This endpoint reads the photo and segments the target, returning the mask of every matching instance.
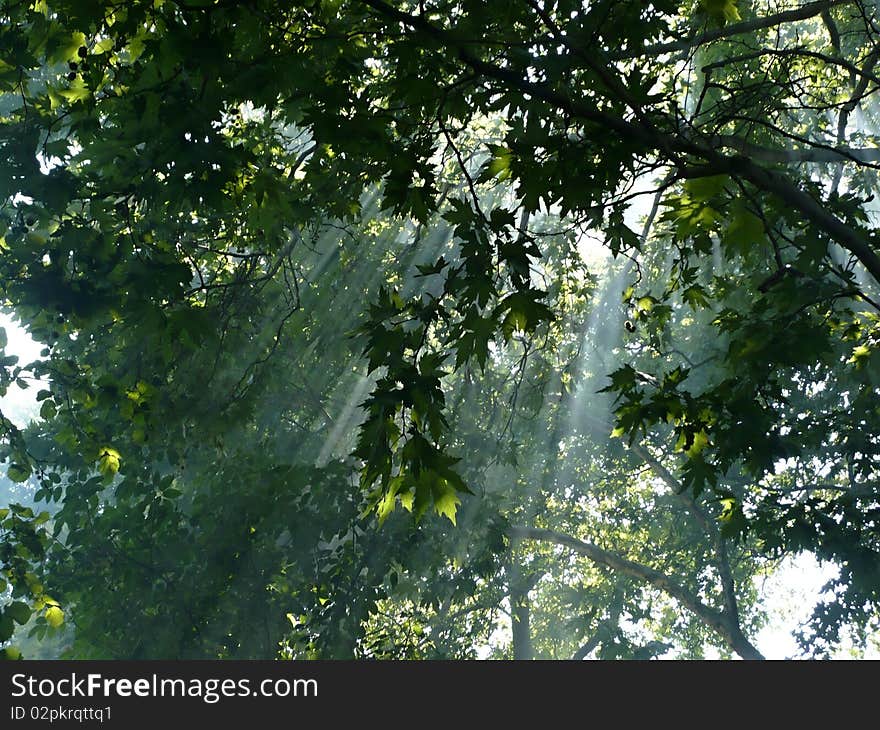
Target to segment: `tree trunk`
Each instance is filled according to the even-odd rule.
[[[520,579],[515,586],[511,586],[510,596],[513,646],[513,660],[530,660],[534,659],[530,628],[530,609],[527,589],[524,591],[524,582]]]

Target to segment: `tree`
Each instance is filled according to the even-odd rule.
[[[290,624],[293,655],[351,655],[396,604],[390,583],[399,565],[431,577],[419,589],[438,617],[507,594],[524,626],[531,579],[514,566],[558,560],[548,545],[563,546],[615,574],[602,593],[608,609],[586,628],[610,630],[639,599],[620,574],[665,592],[715,632],[727,650],[754,657],[738,614],[749,577],[762,561],[805,549],[840,565],[835,604],[820,604],[803,642],[816,654],[833,648],[844,626],[870,627],[878,603],[877,356],[880,269],[871,200],[878,160],[873,130],[877,30],[874,6],[853,0],[796,3],[723,2],[402,2],[335,0],[281,6],[268,0],[108,3],[3,2],[0,143],[9,163],[1,192],[3,298],[45,348],[45,359],[25,367],[6,357],[2,385],[42,378],[40,423],[24,432],[3,420],[9,479],[36,481],[46,517],[13,510],[2,525],[9,555],[2,567],[15,592],[54,625],[63,606],[75,614],[81,655],[253,655],[269,653]],[[533,390],[544,431],[533,448],[581,475],[561,501],[558,474],[510,462],[516,480],[540,480],[527,498],[472,499],[507,447],[509,460],[524,446],[509,434],[536,351],[540,386]],[[446,516],[474,551],[460,580],[487,581],[506,560],[507,587],[465,592],[448,583],[453,539],[426,514]],[[679,535],[688,556],[672,576],[637,556],[685,513],[696,532]],[[583,253],[591,235],[627,264],[590,307]],[[604,388],[613,401],[613,419],[600,408],[594,426],[557,430],[558,412]],[[619,471],[609,516],[592,523],[579,501],[604,488],[592,478],[611,454]],[[603,358],[587,367],[572,354],[591,311],[607,314]],[[494,390],[495,413],[471,413],[477,369]],[[129,614],[99,584],[143,601]],[[244,646],[239,637],[260,619],[266,642]],[[645,229],[633,231],[632,205],[647,199]],[[29,606],[18,600],[1,618],[7,629]],[[159,626],[175,628],[153,647],[140,643]],[[419,544],[440,551],[427,560],[410,559]],[[271,593],[270,608],[246,598],[256,590]],[[477,634],[492,622],[490,609],[470,626]],[[701,577],[711,566],[718,607]],[[645,467],[654,477],[630,484],[629,473]]]

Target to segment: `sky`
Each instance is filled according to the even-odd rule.
[[[12,383],[6,395],[0,398],[0,410],[18,426],[22,427],[26,426],[29,420],[36,416],[38,409],[35,397],[38,388],[30,387],[24,390]],[[40,358],[40,352],[43,346],[33,341],[27,333],[7,314],[0,311],[0,327],[5,329],[8,339],[6,350],[6,355],[18,355],[20,364],[26,364]]]

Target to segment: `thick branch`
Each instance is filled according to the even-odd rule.
[[[622,606],[621,602],[615,601],[612,606],[608,619],[599,623],[598,627],[592,636],[582,645],[578,649],[572,656],[572,660],[579,661],[584,659],[606,638],[610,637],[618,627]]]
[[[599,644],[601,640],[599,631],[597,632],[574,653],[571,660],[577,661],[581,661],[587,657]]]
[[[821,146],[797,149],[776,149],[756,145],[733,135],[718,135],[711,138],[719,147],[728,147],[754,160],[776,163],[813,162],[833,163],[849,161],[863,163],[880,162],[880,148],[866,148],[860,149],[841,146],[837,147]]]
[[[510,531],[511,535],[523,539],[530,539],[553,543],[566,547],[596,563],[610,568],[621,574],[646,582],[675,599],[721,636],[734,652],[746,659],[763,659],[763,657],[741,632],[738,625],[734,625],[728,616],[706,605],[695,595],[676,582],[673,578],[648,566],[640,564],[568,535],[546,529],[521,526],[513,526]]]
[[[731,56],[704,66],[700,69],[705,75],[715,69],[750,60],[761,58],[767,55],[779,57],[785,57],[789,56],[811,58],[819,60],[827,64],[840,66],[849,71],[851,76],[857,76],[863,79],[865,84],[860,93],[864,93],[867,87],[867,82],[872,81],[880,86],[880,79],[873,72],[873,65],[869,61],[874,52],[869,57],[864,67],[860,68],[846,59],[798,47],[793,48],[763,48],[749,53],[736,56]]]
[[[702,528],[713,540],[719,573],[725,610],[732,626],[739,630],[740,619],[734,579],[731,571],[726,541],[720,530],[710,521],[690,494],[685,491],[679,481],[652,455],[648,449],[640,444],[633,444],[630,449],[650,467],[684,503],[700,524]]]
[[[789,22],[811,18],[821,14],[834,6],[843,4],[853,0],[824,0],[807,4],[802,7],[780,12],[776,14],[725,26],[698,34],[676,41],[651,45],[638,50],[622,52],[612,55],[612,60],[619,60],[686,50],[716,40],[750,33]]]
[[[730,157],[721,154],[712,146],[661,131],[653,125],[641,120],[632,121],[601,111],[592,105],[570,97],[544,84],[526,80],[517,72],[494,65],[477,57],[459,40],[418,16],[411,16],[392,7],[382,0],[361,0],[384,16],[421,32],[455,51],[460,59],[478,73],[501,82],[520,92],[545,101],[575,117],[592,123],[666,154],[673,165],[683,171],[687,164],[686,157],[702,159],[709,164],[699,174],[707,175],[725,173],[739,176],[764,191],[776,195],[786,204],[797,210],[856,257],[876,281],[880,282],[880,258],[869,244],[864,234],[850,227],[828,212],[824,205],[799,188],[783,175],[764,169],[744,156]],[[835,2],[821,2],[810,5],[815,16]],[[692,168],[689,175],[696,176]],[[781,12],[776,18],[787,15]]]
[[[864,234],[850,227],[831,214],[823,204],[793,184],[781,174],[767,170],[743,158],[736,160],[722,158],[722,165],[733,174],[739,174],[760,189],[775,195],[783,202],[802,213],[807,219],[829,235],[858,259],[876,281],[880,283],[880,258],[869,244]]]
[[[642,461],[648,465],[651,469],[685,505],[700,525],[704,532],[710,535],[714,534],[713,527],[706,516],[686,491],[684,491],[681,484],[673,475],[659,460],[655,458],[645,446],[635,442],[629,447]]]
[[[515,587],[511,587],[510,594],[513,653],[514,660],[532,660],[534,656],[531,639],[530,616],[530,606],[528,593]]]
[[[738,627],[740,626],[740,618],[735,589],[735,585],[730,567],[726,541],[720,531],[716,531],[715,542],[716,553],[718,558],[718,565],[722,588],[722,595],[725,607],[725,611],[732,624]]]

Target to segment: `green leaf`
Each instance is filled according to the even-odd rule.
[[[720,24],[722,25],[740,20],[741,16],[737,7],[737,0],[700,0],[700,5],[705,11],[708,14]]]
[[[684,188],[689,197],[693,200],[699,202],[706,202],[719,195],[725,188],[730,179],[728,175],[716,175],[689,179],[684,183]]]
[[[98,466],[100,473],[107,477],[111,477],[117,473],[120,467],[121,459],[119,452],[110,447],[103,447],[99,454]]]
[[[720,500],[720,503],[722,507],[722,511],[717,519],[724,522],[730,521],[733,517],[736,511],[737,505],[737,500],[734,498],[725,498]]]
[[[863,368],[867,363],[871,355],[872,351],[867,345],[862,344],[857,346],[853,349],[851,357],[847,361],[847,363],[855,365],[856,369]]]
[[[694,457],[701,453],[709,444],[708,436],[704,429],[693,434],[691,445],[686,450],[686,454],[690,457]]]
[[[106,53],[114,48],[114,38],[107,38],[95,44],[91,51],[92,55],[101,55]]]
[[[57,44],[54,49],[48,57],[49,63],[56,63],[65,62],[73,60],[79,60],[77,53],[79,48],[85,45],[86,41],[85,35],[81,32],[75,31],[68,36],[64,36]]]
[[[434,508],[438,515],[447,517],[453,525],[456,525],[456,516],[457,508],[461,503],[455,488],[446,483],[439,488],[439,495],[435,489],[434,502]]]
[[[68,101],[68,103],[72,105],[89,98],[91,95],[91,89],[85,83],[82,78],[78,76],[77,78],[70,82],[67,88],[61,88],[56,90],[57,95]]]
[[[64,623],[64,612],[59,606],[54,605],[47,608],[45,612],[45,617],[47,622],[51,627],[56,629]]]
[[[404,477],[398,476],[391,480],[384,495],[377,505],[376,510],[380,526],[382,525],[390,514],[394,511],[397,499],[398,492],[402,487],[404,483]]]
[[[632,388],[636,385],[637,379],[637,372],[632,366],[627,364],[611,373],[610,372],[609,378],[611,381],[610,385],[604,388],[599,392],[624,391]]]
[[[762,244],[766,239],[763,221],[739,202],[733,208],[729,225],[722,238],[722,245],[734,252],[745,254],[756,245]]]
[[[4,642],[11,638],[15,630],[14,622],[11,616],[6,612],[0,612],[0,642]]]
[[[31,614],[31,610],[25,602],[17,601],[9,605],[6,609],[7,614],[17,623],[23,625],[30,619]]]
[[[10,480],[14,482],[19,483],[26,481],[29,477],[31,473],[30,465],[26,464],[11,463],[7,471],[7,475]]]
[[[41,417],[45,420],[50,420],[55,417],[56,413],[56,407],[54,401],[47,400],[42,403],[39,413]]]
[[[706,308],[709,304],[709,300],[705,289],[697,283],[686,288],[682,293],[683,300],[693,309]]]
[[[722,510],[717,518],[721,523],[721,533],[723,537],[734,539],[738,538],[748,530],[748,522],[742,509],[742,506],[736,498],[728,497],[720,500]]]
[[[482,182],[494,178],[500,181],[503,181],[511,177],[511,164],[513,157],[511,150],[500,146],[490,146],[492,155],[485,165],[484,170],[479,179]]]
[[[510,339],[515,331],[520,331],[527,333],[533,332],[541,323],[554,320],[554,315],[548,306],[537,300],[544,297],[546,293],[534,290],[516,292],[504,298],[497,309],[496,314],[507,311],[502,323],[502,331],[506,339]]]

